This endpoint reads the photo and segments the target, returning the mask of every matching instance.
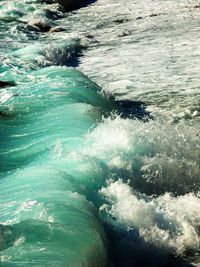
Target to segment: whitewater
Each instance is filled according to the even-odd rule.
[[[144,2],[132,0],[63,1],[59,0],[0,0],[0,267],[50,267],[62,267],[185,267],[200,266],[200,138],[199,134],[200,118],[199,64],[200,56],[199,45],[200,35],[199,30],[200,6],[198,1],[181,0],[175,1],[148,0]]]

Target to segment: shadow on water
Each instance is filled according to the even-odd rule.
[[[196,266],[183,257],[177,255],[163,247],[159,247],[149,242],[147,242],[140,236],[139,231],[135,229],[126,230],[119,229],[118,226],[114,227],[110,223],[105,223],[104,227],[109,241],[109,258],[111,263],[108,267],[170,267],[192,267]]]
[[[9,247],[11,247],[14,243],[16,239],[16,238],[13,233],[13,227],[9,225],[4,225],[0,224],[0,251],[1,251],[8,248]]]
[[[114,105],[116,107],[114,111],[114,112],[122,118],[127,119],[137,119],[144,122],[148,122],[149,120],[153,119],[153,117],[150,112],[147,111],[146,108],[147,107],[145,102],[140,101],[128,100],[116,100],[112,95],[109,99]]]
[[[79,55],[72,57],[69,59],[68,58],[67,65],[69,67],[78,67],[80,63]]]
[[[15,86],[16,85],[14,81],[0,81],[0,88],[10,87],[11,86]]]

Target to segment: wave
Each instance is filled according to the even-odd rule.
[[[27,265],[33,262],[36,266],[41,264],[46,265],[56,262],[57,266],[62,266],[63,262],[69,266],[107,266],[107,240],[102,226],[98,218],[98,210],[100,198],[98,192],[107,180],[109,170],[106,164],[101,163],[100,159],[92,155],[84,155],[81,148],[86,143],[85,136],[102,120],[102,116],[107,116],[118,106],[115,102],[108,99],[101,93],[101,89],[84,75],[78,71],[59,66],[51,66],[51,67],[32,70],[9,69],[1,74],[4,80],[15,80],[15,84],[4,88],[4,94],[13,95],[1,103],[1,113],[4,117],[0,121],[1,141],[0,148],[1,170],[0,181],[2,193],[1,205],[2,209],[1,220],[1,256],[2,266],[25,261]]]
[[[59,154],[59,142],[61,142],[63,150],[68,153],[80,145],[85,135],[101,116],[102,107],[108,103],[98,92],[99,88],[79,72],[60,67],[51,67],[29,73],[24,79],[30,78],[29,82],[22,83],[13,89],[9,88],[9,92],[15,91],[16,96],[8,100],[1,105],[1,110],[8,116],[0,121],[1,127],[1,177],[0,181],[2,193],[1,204],[1,250],[3,250],[1,257],[1,265],[6,266],[20,262],[30,265],[34,262],[35,266],[45,266],[55,264],[60,267],[64,263],[69,266],[106,266],[106,241],[104,233],[97,217],[97,209],[88,201],[83,194],[77,192],[81,178],[76,182],[66,167],[65,171],[60,169],[61,163],[65,166],[66,159],[56,161]]]
[[[129,266],[142,264],[143,259],[134,253],[146,253],[145,265],[164,266],[179,256],[186,257],[188,253],[194,255],[199,252],[199,220],[197,212],[199,204],[199,159],[199,154],[196,148],[199,144],[198,130],[184,124],[172,124],[150,119],[146,124],[142,121],[124,118],[112,113],[119,109],[119,113],[127,107],[127,103],[119,102],[105,97],[98,86],[77,70],[56,66],[35,70],[23,71],[9,69],[2,73],[4,80],[15,80],[15,86],[5,87],[3,93],[13,95],[1,104],[1,112],[5,116],[0,120],[1,138],[0,156],[1,162],[1,177],[0,182],[2,191],[1,242],[2,254],[1,258],[3,266],[24,261],[31,263],[35,259],[35,266],[52,264],[54,262],[61,267],[64,261],[68,266],[106,266],[108,260],[107,247],[112,246],[109,250],[114,261],[119,259],[119,264]],[[144,215],[148,220],[142,223]]]
[[[14,0],[8,3],[1,0],[0,19],[3,23],[0,27],[1,42],[0,87],[0,166],[1,209],[0,224],[0,234],[1,266],[93,266],[97,267],[112,266],[191,266],[191,262],[199,259],[199,198],[200,146],[198,126],[180,118],[198,117],[198,110],[193,101],[195,94],[191,100],[192,109],[182,115],[175,112],[174,119],[170,121],[158,116],[155,110],[152,116],[148,104],[165,105],[169,94],[159,94],[157,90],[149,93],[135,93],[135,100],[118,99],[133,86],[127,75],[119,82],[107,84],[121,89],[115,97],[104,93],[100,87],[79,71],[72,68],[79,65],[80,56],[89,45],[98,45],[88,27],[91,21],[87,18],[83,30],[71,33],[71,28],[76,22],[78,28],[82,27],[82,21],[77,14],[65,14],[65,11],[84,5],[89,1]],[[113,51],[116,59],[116,49],[104,44],[98,46],[100,50],[90,51],[92,54],[87,66],[98,72],[96,51]],[[181,96],[172,92],[170,101],[181,107],[188,107],[188,101],[175,101]],[[121,74],[115,62],[109,60],[110,74]],[[96,31],[109,24],[98,19],[91,28]],[[112,23],[122,24],[130,21],[121,19],[114,21],[112,17]],[[102,72],[108,77],[107,66]],[[88,9],[83,9],[84,21]],[[106,66],[106,60],[102,60],[100,66]],[[109,30],[104,37],[111,35]],[[99,35],[98,40],[103,37]]]
[[[52,45],[47,44],[42,47],[40,43],[37,43],[33,45],[29,45],[26,47],[18,50],[12,54],[12,64],[22,65],[23,66],[30,69],[35,69],[39,67],[45,67],[53,65],[65,66],[69,66],[76,64],[76,60],[78,60],[78,56],[79,56],[83,47],[80,40],[78,39],[74,39],[63,42],[59,43],[61,44],[56,43]]]

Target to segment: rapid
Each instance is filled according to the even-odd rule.
[[[110,267],[135,267],[200,266],[200,138],[199,133],[200,119],[199,62],[200,58],[199,45],[200,36],[199,29],[200,7],[197,1],[180,0],[174,1],[148,0],[144,2],[132,0],[111,0],[85,1],[16,0],[6,1],[0,0],[0,226],[0,266],[7,267],[23,266]]]

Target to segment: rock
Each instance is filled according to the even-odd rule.
[[[45,23],[38,21],[39,22],[34,22],[33,24],[33,22],[28,24],[29,28],[30,26],[32,30],[44,32],[48,32],[52,27],[49,25]]]
[[[112,22],[118,23],[116,24],[121,24],[129,21],[127,20],[129,19],[122,19],[118,18],[120,19],[116,19]]]
[[[64,31],[64,29],[55,27],[53,27],[48,31],[52,33],[55,32],[59,32]]]
[[[150,14],[149,17],[155,17],[159,15],[160,14]]]
[[[65,11],[71,11],[73,10],[81,7],[87,5],[87,4],[92,2],[96,0],[87,0],[89,1],[85,0],[39,0],[42,2],[46,2],[44,3],[50,4],[57,3],[65,9]]]
[[[65,30],[57,27],[53,27],[43,22],[39,21],[37,22],[32,22],[28,24],[29,31],[30,30],[34,31],[47,32],[59,32]]]
[[[64,7],[66,11],[70,11],[83,5],[84,5],[84,2],[86,1],[72,0],[56,0],[54,1],[58,3],[63,7]]]

